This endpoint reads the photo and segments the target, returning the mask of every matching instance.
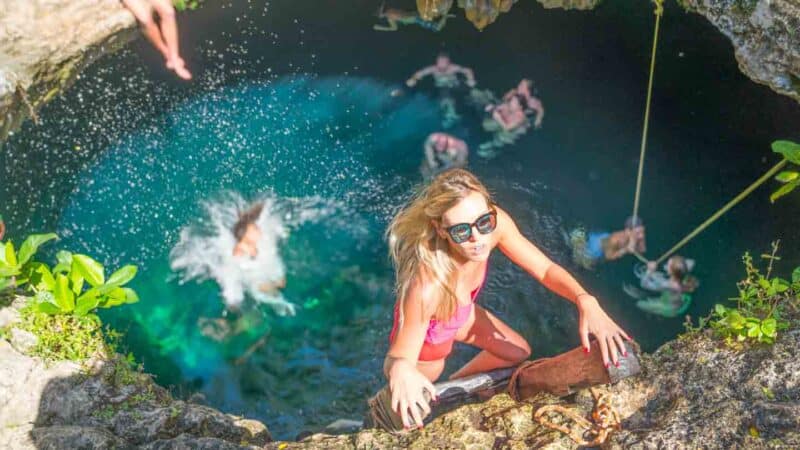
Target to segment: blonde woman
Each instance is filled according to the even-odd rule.
[[[531,350],[525,339],[475,301],[485,280],[489,255],[496,246],[514,262],[554,292],[574,303],[579,310],[579,333],[585,352],[590,350],[589,334],[598,340],[604,363],[618,364],[618,357],[626,355],[623,339],[631,339],[600,307],[596,298],[586,291],[569,273],[553,262],[520,233],[512,218],[493,202],[487,190],[475,176],[463,169],[454,169],[442,173],[412,199],[394,218],[387,231],[391,255],[395,265],[397,299],[394,324],[384,368],[391,393],[391,409],[399,413],[406,428],[412,423],[423,424],[420,408],[426,416],[431,410],[423,394],[425,389],[435,398],[436,392],[432,383],[441,375],[455,340],[481,348],[481,352],[452,375],[451,379],[518,364],[529,357]]]

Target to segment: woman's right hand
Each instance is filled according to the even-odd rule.
[[[431,411],[429,404],[424,395],[424,390],[428,391],[432,400],[437,400],[436,389],[431,381],[420,372],[408,359],[398,358],[393,363],[388,373],[392,409],[399,414],[406,429],[412,426],[411,417],[420,429],[423,423],[423,419],[429,415]],[[421,409],[424,415],[419,414]]]

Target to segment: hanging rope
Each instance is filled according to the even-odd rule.
[[[656,264],[659,264],[687,243],[715,221],[726,212],[742,200],[758,187],[773,176],[787,164],[787,160],[783,159],[743,191],[695,229],[656,260]]]
[[[656,53],[660,26],[660,20],[663,14],[663,0],[655,0],[655,9],[654,13],[656,17],[653,39],[648,87],[644,117],[644,121],[639,161],[634,204],[632,217],[638,217],[638,213],[643,173],[643,167],[645,158],[649,119],[656,57]],[[642,259],[641,255],[633,253]]]

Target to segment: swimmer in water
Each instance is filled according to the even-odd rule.
[[[481,352],[449,377],[454,379],[499,368],[515,366],[531,356],[531,348],[525,339],[487,309],[476,302],[486,281],[490,254],[497,247],[512,261],[549,289],[575,305],[578,312],[578,330],[584,351],[591,351],[589,335],[596,337],[604,363],[618,365],[621,358],[627,355],[624,341],[631,338],[602,310],[598,300],[563,268],[554,262],[520,232],[512,217],[492,200],[486,187],[472,174],[462,169],[452,169],[440,174],[397,213],[386,231],[395,268],[397,297],[389,348],[384,361],[384,372],[390,389],[391,409],[399,413],[406,428],[413,422],[422,425],[422,415],[431,411],[424,394],[425,389],[435,400],[436,390],[432,383],[439,378],[456,341],[477,347]]]
[[[256,259],[258,255],[259,245],[262,239],[262,232],[256,223],[263,210],[264,203],[257,203],[249,209],[241,213],[232,231],[236,240],[236,243],[233,250],[233,256],[243,263],[243,269],[247,269],[246,265],[248,261]],[[280,292],[286,285],[285,275],[276,280],[265,281],[258,284],[258,290],[270,296],[278,296]],[[285,302],[286,304],[283,310],[286,314],[279,313],[279,315],[295,315],[294,307],[291,303]]]
[[[598,262],[616,260],[628,254],[637,253],[642,254],[646,251],[645,234],[645,226],[639,217],[630,217],[626,220],[624,229],[616,232],[587,232],[581,228],[577,228],[564,236],[566,241],[572,250],[574,262],[587,269],[593,269]]]
[[[664,267],[664,272],[658,271],[655,262],[648,262],[647,266],[637,265],[634,269],[634,273],[640,280],[641,289],[657,293],[657,296],[653,296],[631,285],[623,285],[623,290],[629,295],[637,300],[637,307],[650,313],[670,318],[674,318],[686,312],[692,301],[691,295],[699,286],[699,281],[690,274],[694,266],[694,261],[677,255],[669,258]]]
[[[506,93],[503,98],[503,102],[509,102],[512,98],[516,98],[524,109],[526,114],[530,114],[535,113],[534,126],[536,129],[541,128],[542,123],[545,112],[541,100],[531,94],[532,81],[528,79],[523,79],[517,86]]]
[[[190,80],[193,75],[186,69],[184,60],[179,56],[179,41],[174,7],[171,0],[121,0],[124,6],[133,14],[140,24],[146,37],[166,59],[166,67],[174,72],[179,77],[185,80]],[[153,19],[154,12],[160,17],[158,23]]]
[[[436,87],[439,91],[440,105],[443,116],[443,120],[442,124],[444,128],[448,128],[452,126],[460,119],[460,115],[457,110],[453,92],[463,86],[459,75],[463,76],[465,85],[471,88],[475,86],[476,82],[473,71],[469,68],[454,64],[446,54],[440,53],[437,57],[435,64],[424,68],[414,73],[406,82],[407,87],[414,87],[420,81],[428,76],[432,76]]]
[[[391,8],[385,8],[385,4],[382,4],[381,8],[378,12],[378,18],[385,19],[388,25],[374,25],[373,29],[377,31],[395,31],[399,29],[397,25],[417,25],[425,29],[432,31],[437,32],[444,28],[447,19],[456,16],[449,14],[444,14],[436,21],[431,21],[423,19],[417,12],[412,12]]]
[[[439,172],[453,168],[461,168],[467,165],[468,149],[467,145],[464,141],[442,132],[438,132],[430,134],[425,143],[425,164],[423,167],[423,175],[427,178]]]
[[[528,131],[530,124],[525,110],[518,96],[512,96],[509,100],[495,106],[491,105],[486,108],[487,112],[491,112],[491,116],[486,118],[483,123],[484,130],[492,134],[492,139],[481,144],[478,151],[479,155],[486,158],[491,158],[497,155],[496,149],[508,145],[513,144],[517,139]]]

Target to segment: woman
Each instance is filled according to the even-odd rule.
[[[618,353],[625,355],[623,339],[631,338],[605,314],[595,298],[561,267],[554,263],[521,234],[509,215],[493,203],[487,190],[474,175],[462,169],[453,169],[440,174],[395,216],[387,231],[396,273],[397,302],[395,308],[395,322],[390,338],[391,344],[384,363],[384,372],[389,382],[392,409],[400,414],[404,426],[409,427],[411,417],[417,425],[422,423],[419,408],[426,414],[430,411],[423,390],[435,396],[433,383],[441,374],[455,340],[483,349],[478,355],[450,377],[457,378],[498,368],[513,366],[528,358],[531,352],[529,345],[520,335],[488,311],[474,303],[486,277],[488,257],[496,246],[513,261],[553,291],[576,304],[580,313],[579,330],[584,351],[588,351],[590,333],[598,339],[604,362],[618,364]]]

